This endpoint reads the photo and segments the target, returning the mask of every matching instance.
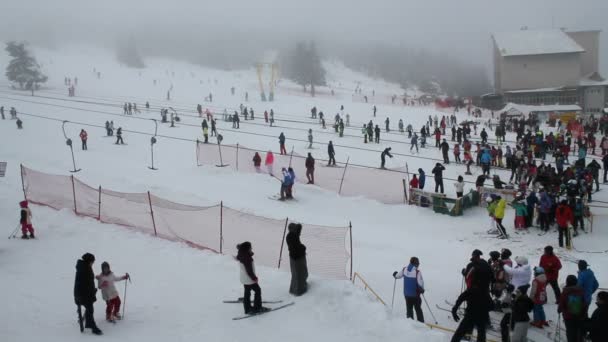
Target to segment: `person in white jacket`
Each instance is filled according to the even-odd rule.
[[[106,302],[106,321],[113,322],[122,318],[119,312],[120,310],[121,301],[114,282],[129,279],[129,274],[126,272],[124,276],[118,277],[111,271],[109,263],[103,262],[101,266],[102,268],[102,273],[96,276],[98,283],[98,287],[101,291],[102,297]]]
[[[457,182],[453,184],[455,185],[454,186],[456,191],[457,198],[459,198],[463,197],[464,189],[464,181],[462,176],[458,176]]]
[[[517,265],[514,267],[509,266],[505,264],[504,269],[507,274],[511,276],[510,282],[515,288],[519,288],[522,286],[530,286],[530,282],[532,275],[532,271],[529,265],[526,257],[518,256],[514,259]]]

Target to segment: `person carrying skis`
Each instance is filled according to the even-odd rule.
[[[254,167],[257,173],[260,173],[261,171],[260,166],[261,168],[261,157],[258,152],[255,152],[254,156],[252,160],[254,165]]]
[[[306,257],[306,246],[300,241],[300,237],[302,229],[302,225],[298,223],[290,223],[288,227],[288,231],[286,238],[286,242],[288,247],[290,260],[291,281],[290,286],[289,293],[299,297],[307,291],[307,283],[308,273]]]
[[[566,285],[563,289],[559,300],[558,311],[562,316],[565,324],[567,339],[568,342],[577,342],[582,340],[588,306],[586,303],[584,290],[578,285],[576,276],[572,275],[568,275],[566,279]]]
[[[97,290],[95,286],[95,276],[92,268],[95,258],[93,254],[89,253],[85,253],[77,262],[76,267],[74,290],[74,296],[75,304],[79,307],[83,305],[85,309],[84,320],[84,327],[92,329],[92,333],[96,335],[102,335],[102,331],[98,328],[94,319],[94,308],[93,304],[96,300],[96,294]]]
[[[273,173],[273,169],[274,157],[273,153],[269,150],[266,155],[265,160],[265,165],[270,176],[274,176]]]
[[[393,277],[396,279],[404,279],[403,287],[406,304],[406,317],[414,320],[414,309],[416,313],[416,317],[418,321],[424,323],[424,318],[421,306],[422,301],[420,296],[425,292],[424,287],[424,281],[421,273],[419,269],[420,263],[418,257],[411,257],[409,265],[398,272],[397,271],[393,272]]]
[[[32,219],[32,213],[29,207],[28,208],[29,202],[26,200],[19,202],[20,208],[20,221],[22,233],[22,239],[35,238],[34,231],[32,224],[31,217]],[[27,233],[29,232],[29,238]]]
[[[280,150],[280,154],[282,155],[286,155],[285,142],[285,136],[282,131],[279,136]]]
[[[98,287],[101,291],[102,297],[106,302],[106,320],[109,322],[114,322],[117,320],[121,320],[120,309],[121,302],[118,291],[115,286],[115,282],[129,279],[129,274],[127,273],[123,276],[119,277],[115,275],[111,270],[108,262],[103,262],[101,266],[102,272],[95,277],[98,282]]]
[[[386,157],[387,156],[391,158],[393,158],[394,157],[390,154],[391,148],[392,147],[389,147],[385,149],[384,150],[381,154],[381,169],[385,169],[385,165]]]
[[[467,303],[464,317],[457,329],[452,337],[451,342],[460,342],[464,336],[476,328],[477,332],[477,341],[482,342],[486,341],[486,328],[489,322],[489,313],[493,307],[493,302],[486,288],[480,288],[475,284],[464,291],[458,298],[452,309],[452,316],[455,322],[459,322],[460,318],[458,314],[458,309],[463,302]]]
[[[308,155],[305,161],[306,172],[306,176],[308,180],[308,184],[314,184],[314,172],[315,160],[309,152]]]
[[[123,128],[119,127],[116,132],[117,139],[115,143],[116,144],[124,144],[124,142],[122,136],[122,129]]]
[[[88,136],[87,132],[83,129],[81,129],[81,131],[79,135],[80,138],[82,143],[82,150],[87,150],[87,142]]]
[[[435,184],[435,192],[438,192],[439,188],[441,190],[440,193],[444,193],[443,177],[442,174],[445,169],[445,167],[439,163],[436,163],[436,166],[433,168],[432,173],[434,174]]]
[[[546,290],[547,280],[544,269],[541,267],[534,267],[534,277],[530,291],[530,297],[534,303],[533,316],[533,320],[530,324],[540,329],[544,329],[544,326],[549,326],[549,325],[546,319],[545,312],[543,307],[547,300],[547,295]]]
[[[262,306],[262,302],[261,289],[258,283],[258,278],[255,272],[255,267],[253,257],[252,245],[249,240],[237,245],[238,254],[236,258],[239,263],[240,273],[240,281],[244,288],[244,295],[243,302],[245,315],[256,314],[265,312],[270,310],[267,308]],[[254,302],[252,307],[251,303],[251,292],[254,291]]]
[[[562,267],[560,260],[553,252],[553,247],[549,245],[544,248],[544,253],[540,259],[539,266],[543,268],[547,279],[547,283],[552,287],[556,300],[556,304],[558,304],[561,293],[558,284],[559,272]]]
[[[327,166],[335,166],[336,164],[334,147],[332,141],[329,141],[328,146],[328,156],[329,158]]]

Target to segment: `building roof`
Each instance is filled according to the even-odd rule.
[[[563,31],[559,29],[543,30],[524,30],[494,34],[493,39],[498,50],[503,57],[515,56],[548,54],[569,53],[580,53],[586,51]]]
[[[579,85],[582,87],[589,86],[608,86],[608,80],[604,79],[598,72],[594,72],[585,76],[579,81]]]
[[[519,112],[525,114],[533,112],[563,112],[582,111],[581,107],[577,105],[540,105],[536,106],[532,105],[524,105],[509,103],[500,111],[513,112]]]

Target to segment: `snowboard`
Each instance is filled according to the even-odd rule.
[[[256,313],[247,314],[243,316],[235,317],[234,316],[233,320],[240,320],[262,315],[285,308],[291,306],[295,304],[295,302],[291,302],[274,308],[271,308],[267,311]]]

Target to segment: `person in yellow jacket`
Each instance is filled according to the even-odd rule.
[[[502,198],[501,199],[501,195],[496,197],[497,204],[494,212],[494,216],[498,230],[500,231],[500,238],[504,239],[508,238],[505,227],[502,225],[502,221],[505,215],[506,204],[506,200]]]

